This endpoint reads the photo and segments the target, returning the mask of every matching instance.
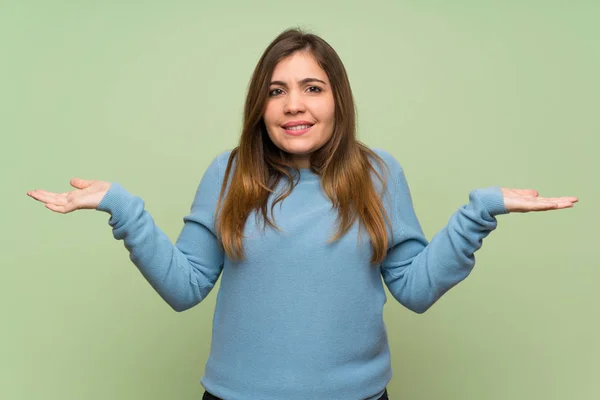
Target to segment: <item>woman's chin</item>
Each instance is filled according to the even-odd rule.
[[[313,150],[309,149],[303,149],[293,148],[291,149],[285,149],[285,151],[289,154],[294,157],[309,157]]]

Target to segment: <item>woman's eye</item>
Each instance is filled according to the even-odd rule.
[[[283,93],[283,90],[279,88],[268,91],[270,92],[269,93],[270,98],[271,97],[279,95]],[[318,93],[323,91],[322,90],[320,87],[316,86],[311,86],[306,89],[310,92],[314,93]]]

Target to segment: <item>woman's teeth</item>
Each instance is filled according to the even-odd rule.
[[[287,127],[283,129],[290,130],[298,130],[307,129],[311,127],[313,125],[296,125],[298,126]]]

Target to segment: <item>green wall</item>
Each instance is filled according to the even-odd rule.
[[[208,354],[217,286],[203,303],[184,313],[176,313],[158,296],[132,264],[122,243],[113,239],[106,214],[88,209],[61,216],[26,196],[28,190],[68,191],[70,177],[117,181],[144,200],[157,225],[175,241],[204,170],[216,154],[237,144],[246,87],[254,66],[265,47],[283,29],[298,25],[322,36],[338,51],[348,70],[358,107],[360,139],[370,146],[391,151],[405,168],[418,217],[429,240],[446,224],[451,214],[468,201],[469,190],[492,185],[538,189],[543,196],[577,196],[581,200],[573,209],[499,216],[499,227],[483,242],[474,272],[422,316],[407,311],[389,295],[385,309],[394,373],[388,388],[391,399],[600,399],[600,296],[598,156],[600,128],[600,2],[380,1],[147,1],[132,2],[18,1],[0,3],[0,111],[2,200],[1,263],[0,399],[201,399],[200,381]]]

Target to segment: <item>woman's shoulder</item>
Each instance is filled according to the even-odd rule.
[[[225,171],[230,157],[234,149],[229,149],[220,152],[214,157],[208,166],[206,170],[207,174],[212,174],[220,177],[224,176]]]
[[[400,163],[394,155],[390,152],[386,150],[379,148],[370,148],[374,153],[381,158],[381,159],[388,168],[392,175],[395,176],[402,171],[402,167]],[[374,167],[378,169],[378,172],[380,172],[377,163],[374,163]]]
[[[234,149],[229,149],[222,151],[216,155],[215,160],[219,165],[223,166],[223,169],[227,164],[229,159]]]

